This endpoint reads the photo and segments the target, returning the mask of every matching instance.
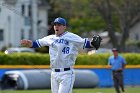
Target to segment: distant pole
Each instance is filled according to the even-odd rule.
[[[34,40],[37,39],[38,31],[37,30],[37,26],[38,16],[37,18],[38,9],[37,0],[31,0],[32,4],[31,2],[32,11],[31,9],[32,13],[32,19],[31,23],[32,27],[31,26],[33,33],[33,38]]]

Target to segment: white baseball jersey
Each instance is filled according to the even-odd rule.
[[[73,33],[66,31],[68,32],[65,32],[61,35],[60,36],[52,35],[47,36],[41,39],[38,39],[37,42],[39,46],[39,47],[44,46],[49,46],[50,62],[51,62],[50,64],[51,68],[63,68],[72,67],[75,63],[76,58],[78,54],[78,48],[84,48],[87,42],[87,39],[84,39],[77,35]]]

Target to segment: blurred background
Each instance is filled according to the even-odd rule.
[[[8,48],[11,47],[19,47],[21,43],[19,43],[21,39],[28,39],[35,40],[39,38],[41,38],[47,35],[52,34],[54,33],[52,27],[51,22],[57,17],[65,17],[68,23],[68,30],[79,35],[84,38],[85,37],[91,38],[94,34],[99,34],[103,39],[101,47],[106,48],[110,48],[115,47],[119,48],[120,51],[125,52],[140,52],[140,1],[138,0],[99,0],[64,0],[0,0],[0,50],[3,51]],[[43,49],[42,48],[41,52],[48,52],[47,50]]]
[[[0,0],[0,51],[4,54],[0,54],[0,81],[4,74],[13,75],[9,79],[16,79],[13,76],[19,77],[20,77],[20,80],[15,82],[21,82],[20,87],[24,88],[21,74],[15,75],[17,73],[9,72],[5,73],[6,71],[13,70],[19,70],[32,69],[39,68],[40,71],[45,68],[49,68],[49,56],[36,54],[37,53],[48,54],[48,47],[44,47],[36,49],[26,48],[21,48],[20,44],[20,40],[25,39],[35,40],[43,37],[49,35],[54,34],[54,31],[52,25],[53,20],[57,17],[62,17],[66,19],[68,24],[67,30],[74,33],[79,35],[84,38],[88,38],[91,39],[93,35],[99,35],[103,38],[100,48],[96,51],[93,49],[80,50],[80,54],[85,54],[84,56],[79,56],[77,61],[81,61],[75,64],[78,65],[85,65],[83,66],[77,66],[76,69],[84,69],[89,70],[96,73],[96,86],[103,87],[112,87],[113,85],[111,76],[111,72],[106,65],[107,65],[107,59],[112,53],[111,49],[114,47],[118,48],[120,52],[125,54],[123,54],[127,61],[129,65],[125,71],[125,85],[132,86],[139,86],[140,84],[139,76],[140,68],[140,55],[138,55],[140,51],[140,0]],[[14,52],[29,52],[34,53],[34,55],[26,54],[21,55],[17,54],[11,55],[13,56],[7,55],[3,55],[6,54],[16,53]],[[106,54],[108,54],[103,56],[102,55],[86,56],[86,54]],[[87,76],[86,79],[84,77],[87,72],[82,74],[83,78],[82,77],[78,77],[88,81]],[[46,65],[44,66],[29,66],[27,65]],[[22,73],[26,75],[26,71],[17,72]],[[91,72],[88,72],[89,78],[91,74],[92,76]],[[25,65],[23,66],[14,66],[16,65]],[[85,85],[78,82],[79,85]],[[133,55],[126,53],[134,53]],[[81,75],[81,72],[77,72],[79,74]],[[1,66],[5,64],[7,66]],[[101,66],[95,66],[99,64]],[[49,73],[46,70],[45,73]],[[96,93],[102,93],[101,91]],[[137,91],[132,93],[138,93]],[[91,60],[95,58],[95,60]],[[32,74],[32,70],[30,74]],[[131,72],[134,71],[135,73]]]

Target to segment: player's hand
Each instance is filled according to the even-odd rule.
[[[91,45],[95,47],[96,50],[99,48],[101,43],[102,39],[99,35],[94,35],[91,41]]]
[[[21,42],[20,42],[22,47],[32,47],[32,41],[30,40],[21,40]]]

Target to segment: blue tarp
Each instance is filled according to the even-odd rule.
[[[123,73],[124,73],[124,84],[128,86],[135,86],[140,85],[140,78],[139,80],[140,74],[140,68],[129,68],[125,69]],[[112,71],[110,69],[102,68],[104,69],[99,68],[101,69],[90,69],[93,71],[98,75],[99,79],[99,87],[112,87],[113,85],[112,75]]]
[[[92,71],[93,71],[98,75],[99,79],[99,87],[112,87],[113,86],[112,75],[112,71],[110,69],[102,68],[94,68],[92,69],[88,69]],[[123,73],[124,73],[124,84],[130,86],[139,86],[140,84],[140,78],[139,80],[140,74],[140,68],[126,68]],[[0,69],[0,80],[5,71],[14,70],[12,69]],[[22,69],[18,69],[16,70],[20,70]]]

